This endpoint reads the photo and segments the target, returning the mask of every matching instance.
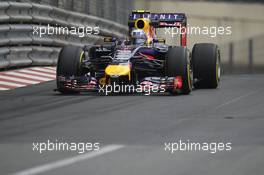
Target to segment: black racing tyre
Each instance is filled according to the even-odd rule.
[[[190,66],[187,48],[179,46],[173,46],[175,47],[171,47],[168,52],[166,58],[165,70],[166,76],[170,77],[174,77],[181,76],[183,81],[182,88],[180,92],[180,93],[185,94],[189,94],[192,90],[192,82],[190,72]],[[175,92],[172,90],[168,91],[173,94],[177,94],[179,92]]]
[[[72,91],[63,87],[63,85],[58,81],[58,77],[61,76],[80,76],[82,71],[81,68],[81,63],[85,56],[84,52],[82,48],[77,46],[64,46],[60,52],[57,65],[57,90],[62,93],[66,94],[77,93],[74,91]]]
[[[192,51],[192,58],[193,74],[195,82],[194,85],[195,88],[217,88],[220,80],[221,69],[220,62],[220,52],[217,45],[212,43],[198,43],[200,44],[195,44]]]
[[[96,49],[98,49],[98,47],[97,46],[93,46],[89,48],[89,58],[91,59],[98,58],[98,55],[96,53]]]

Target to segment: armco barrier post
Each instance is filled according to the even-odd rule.
[[[229,44],[229,67],[228,65],[229,69],[229,73],[232,73],[233,71],[233,65],[234,51],[233,42],[232,42],[230,43]]]
[[[248,55],[249,53],[248,57],[249,61],[248,59],[248,69],[249,73],[253,73],[253,39],[249,39],[248,43],[249,41],[248,48]]]

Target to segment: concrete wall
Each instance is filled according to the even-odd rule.
[[[207,35],[189,35],[187,45],[191,49],[194,43],[205,42],[211,42],[219,44],[221,50],[222,62],[224,66],[225,72],[240,72],[244,73],[253,72],[264,72],[264,4],[248,4],[221,2],[201,2],[164,0],[160,1],[156,0],[147,0],[149,1],[135,0],[135,9],[144,9],[149,10],[152,12],[183,12],[187,14],[189,26],[197,26],[201,27],[206,26],[208,27],[213,26],[221,26],[225,27],[230,26],[232,27],[232,35],[219,35],[214,38]],[[159,32],[159,36],[166,38],[167,44],[175,44],[175,40],[180,40],[177,38],[172,38],[167,35],[165,37],[164,32]],[[231,52],[231,44],[232,42],[233,50]],[[252,46],[249,45],[252,40]]]
[[[217,36],[216,38],[212,38],[207,36],[189,36],[188,40],[190,45],[196,42],[206,42],[210,41],[218,43],[225,43],[231,41],[235,41],[256,36],[264,34],[264,5],[260,4],[236,4],[228,3],[200,2],[163,0],[162,1],[152,0],[145,1],[139,0],[135,0],[135,9],[145,9],[157,12],[183,12],[187,14],[188,18],[188,22],[190,26],[232,26],[232,35],[224,36]]]

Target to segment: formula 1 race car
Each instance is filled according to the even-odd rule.
[[[203,43],[195,44],[190,54],[186,46],[186,41],[187,35],[185,31],[180,34],[180,46],[172,46],[166,45],[164,39],[157,38],[156,33],[156,28],[178,27],[176,28],[186,29],[187,23],[187,19],[184,13],[153,13],[141,11],[133,11],[129,18],[128,26],[129,26],[129,37],[124,39],[110,37],[106,37],[101,45],[95,45],[82,47],[74,46],[66,46],[60,51],[57,67],[57,90],[62,93],[66,94],[84,91],[100,91],[107,85],[131,85],[124,88],[134,86],[139,87],[145,90],[155,87],[156,92],[168,92],[172,94],[189,94],[193,88],[217,88],[220,78],[220,53],[217,45],[210,43]]]

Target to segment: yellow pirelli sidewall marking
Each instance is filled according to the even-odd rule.
[[[190,71],[190,66],[191,65],[187,64],[187,72],[188,84],[190,90],[191,88],[191,84]]]
[[[217,62],[216,67],[216,80],[218,85],[219,79],[219,75],[217,74],[219,74],[218,70],[219,72],[218,68],[219,70],[219,66]]]
[[[82,51],[80,55],[80,60],[79,58],[80,64],[83,60],[84,56],[84,51]]]
[[[105,70],[105,74],[111,76],[111,75],[114,76],[126,76],[126,74],[129,78],[130,81],[131,79],[130,70],[130,66],[128,65],[108,65]]]

